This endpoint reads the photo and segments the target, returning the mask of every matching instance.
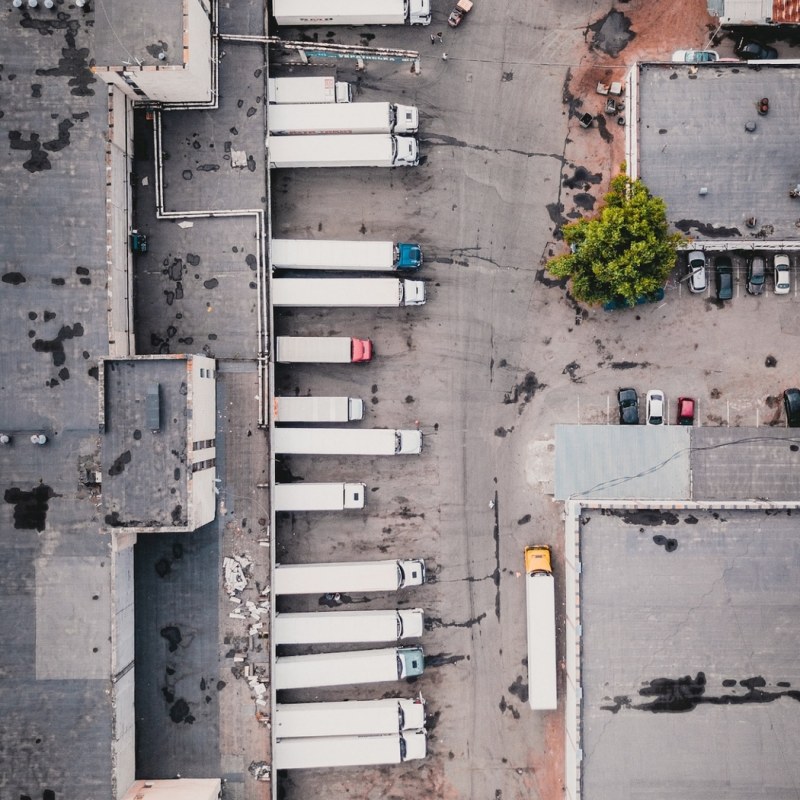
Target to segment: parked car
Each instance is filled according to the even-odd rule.
[[[765,260],[763,256],[759,255],[754,255],[749,258],[747,274],[747,292],[754,295],[760,295],[763,291],[766,277]]]
[[[679,397],[678,402],[677,423],[680,425],[693,425],[695,416],[695,403],[694,399],[686,397]]]
[[[693,251],[689,253],[687,265],[687,270],[689,274],[689,288],[692,293],[700,293],[706,291],[706,257],[704,251]]]
[[[790,281],[790,260],[788,254],[776,254],[773,261],[774,275],[774,294],[788,294],[791,288]]]
[[[664,424],[664,409],[665,401],[663,392],[659,390],[648,390],[646,398],[646,425],[660,425]]]
[[[638,395],[635,389],[631,388],[620,388],[618,392],[619,423],[625,425],[639,424],[639,418]]]
[[[716,295],[718,300],[731,300],[733,292],[733,272],[730,258],[727,256],[719,256],[715,259],[716,275]]]
[[[775,59],[779,56],[777,50],[771,46],[762,44],[758,42],[741,38],[735,47],[735,54],[744,60],[770,60]]]
[[[677,63],[708,63],[717,61],[720,58],[717,52],[710,50],[696,50],[688,49],[686,50],[677,50],[672,55],[672,62]]]
[[[786,412],[788,427],[800,427],[800,389],[796,388],[789,388],[784,391],[783,396],[784,407]]]

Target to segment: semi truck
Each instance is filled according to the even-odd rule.
[[[279,26],[378,25],[388,25],[403,24],[427,26],[431,21],[431,13],[430,0],[338,0],[334,4],[328,0],[274,0],[273,13]]]
[[[305,644],[364,643],[389,642],[421,637],[424,629],[424,613],[421,608],[410,609],[354,611],[323,611],[304,613],[278,613],[275,617],[273,635],[276,645]]]
[[[276,657],[273,680],[277,690],[323,687],[394,681],[421,675],[424,668],[424,655],[421,647],[395,647],[391,648]]]
[[[393,278],[364,277],[362,278],[277,278],[272,280],[272,302],[275,307],[391,307],[425,304],[425,285],[423,281]]]
[[[378,167],[415,166],[419,163],[418,142],[413,136],[401,136],[388,134],[336,134],[313,136],[268,136],[268,166],[275,168],[355,167]]]
[[[383,133],[412,134],[419,130],[419,113],[417,107],[385,102],[365,102],[338,104],[284,104],[268,108],[267,116],[267,128],[270,135],[378,134]]]
[[[273,440],[273,452],[281,454],[339,455],[382,455],[419,454],[422,450],[422,432],[417,430],[325,428],[275,428]]]
[[[527,633],[529,683],[529,704],[533,710],[552,710],[557,708],[556,646],[554,582],[551,566],[551,552],[549,546],[539,545],[526,548],[524,552],[526,579]]]
[[[346,82],[337,82],[333,76],[268,78],[268,103],[273,104],[315,104],[350,103],[352,99],[352,86]],[[269,109],[267,114],[271,114],[273,109]]]
[[[275,423],[308,422],[345,422],[361,420],[364,414],[364,404],[362,399],[347,397],[301,397],[274,397],[274,419]]]
[[[425,581],[425,565],[422,559],[340,562],[293,564],[277,564],[274,570],[273,591],[275,595],[300,594],[332,594],[344,592],[357,592],[361,593],[394,591],[404,588],[422,585]]]
[[[426,741],[424,729],[391,734],[360,736],[335,736],[277,739],[273,756],[273,768],[278,769],[296,769],[395,764],[426,757]]]
[[[315,336],[308,337],[288,336],[277,336],[275,348],[276,363],[365,363],[371,360],[373,353],[372,340],[350,337],[337,337]]]
[[[362,483],[342,483],[338,482],[324,483],[314,483],[296,482],[298,483],[275,484],[274,501],[276,511],[329,511],[361,509],[365,506],[366,485]]]
[[[409,271],[416,270],[422,265],[422,254],[419,244],[387,241],[352,241],[318,240],[275,239],[271,240],[271,264],[274,269],[354,271]]]
[[[425,702],[421,695],[416,699],[395,698],[355,701],[276,704],[272,717],[272,724],[278,738],[298,738],[324,736],[357,736],[395,733],[407,730],[425,729]]]

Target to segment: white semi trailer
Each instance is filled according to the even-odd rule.
[[[413,134],[419,130],[419,113],[417,107],[385,102],[366,102],[362,103],[328,104],[281,104],[267,109],[267,128],[270,135],[378,134],[382,133]]]
[[[347,397],[301,397],[274,397],[274,419],[275,423],[309,422],[345,422],[361,420],[364,414],[364,404],[362,399]]]
[[[391,734],[362,736],[336,736],[278,739],[273,754],[273,768],[278,769],[296,769],[395,764],[426,757],[426,741],[424,729]]]
[[[402,588],[422,585],[425,581],[425,565],[423,559],[340,562],[293,564],[277,564],[274,571],[273,588],[274,595],[299,594],[317,594],[349,592],[358,592],[362,593],[395,591]]]
[[[419,161],[418,144],[415,137],[390,134],[335,134],[315,136],[268,136],[268,163],[271,168],[349,167],[381,167],[416,166]]]
[[[421,696],[415,699],[396,698],[354,701],[276,704],[272,717],[272,724],[277,738],[298,738],[324,736],[355,736],[396,733],[401,731],[425,729],[425,703]]]
[[[305,613],[276,613],[273,631],[273,637],[277,645],[303,644],[366,643],[389,642],[421,637],[424,629],[424,613],[422,609],[352,611],[324,611]]]
[[[273,452],[280,454],[338,455],[382,455],[419,454],[422,450],[423,438],[420,430],[324,428],[275,428],[273,440]]]
[[[426,25],[430,24],[431,18],[430,0],[337,0],[336,4],[328,0],[274,0],[273,13],[279,26],[362,25],[391,25],[395,24]]]
[[[525,549],[524,557],[526,577],[527,631],[529,686],[529,704],[533,710],[555,710],[557,706],[556,642],[555,617],[554,580],[551,568],[551,552],[548,546],[533,546]]]
[[[388,307],[419,305],[425,304],[425,285],[424,281],[401,279],[390,277],[334,278],[304,277],[302,278],[275,278],[272,282],[272,302],[275,307]]]
[[[375,271],[382,272],[393,271],[404,272],[418,269],[422,263],[422,254],[419,244],[387,241],[361,241],[273,239],[271,243],[271,264],[274,269],[355,271]]]
[[[338,482],[324,483],[313,483],[298,482],[285,484],[276,484],[274,494],[275,511],[328,511],[362,509],[365,505],[366,485],[362,483],[342,483]]]
[[[362,363],[371,361],[373,351],[371,340],[348,337],[337,337],[315,336],[306,337],[290,336],[276,336],[275,359],[277,363]]]
[[[282,657],[276,657],[273,680],[276,690],[324,687],[393,681],[422,675],[424,667],[424,655],[421,647],[394,647],[390,648]]]
[[[349,103],[352,99],[352,89],[350,84],[345,82],[337,82],[333,76],[305,76],[301,77],[268,78],[268,103],[273,104],[316,104]],[[268,114],[272,114],[272,109],[268,109]]]

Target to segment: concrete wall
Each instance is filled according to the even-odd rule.
[[[130,178],[133,141],[132,107],[123,92],[112,86],[108,87],[108,136],[106,150],[106,202],[109,354],[118,357],[127,356],[134,352],[133,292],[132,287],[132,256],[128,244],[130,225],[131,193]]]
[[[216,439],[216,363],[214,359],[196,355],[192,355],[187,366],[188,398],[189,412],[187,450],[187,460],[189,464],[196,464],[216,458],[216,448],[214,444],[208,447],[195,449],[197,443],[212,441]],[[215,481],[217,469],[213,466],[190,473],[189,500],[191,527],[196,528],[215,519],[216,504]]]
[[[113,534],[114,546],[112,552],[112,640],[111,667],[113,699],[113,753],[115,796],[114,800],[119,800],[135,778],[135,682],[134,659],[134,569],[133,546],[137,538],[133,533]]]
[[[124,796],[123,800],[217,800],[221,790],[221,783],[219,779],[191,779],[184,778],[175,780],[158,780],[148,781],[140,780],[135,782]]]
[[[93,69],[103,80],[118,87],[132,99],[169,103],[208,102],[212,100],[212,54],[211,21],[208,13],[199,0],[184,0],[183,15],[183,42],[182,65],[157,65],[98,66]],[[144,97],[137,95],[129,81],[144,93]]]

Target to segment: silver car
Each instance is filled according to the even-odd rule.
[[[663,391],[659,390],[648,390],[646,397],[646,425],[660,425],[664,424],[665,397]]]
[[[753,255],[750,259],[748,264],[747,279],[747,292],[753,295],[760,295],[763,291],[766,278],[766,266],[764,257],[760,255]]]

